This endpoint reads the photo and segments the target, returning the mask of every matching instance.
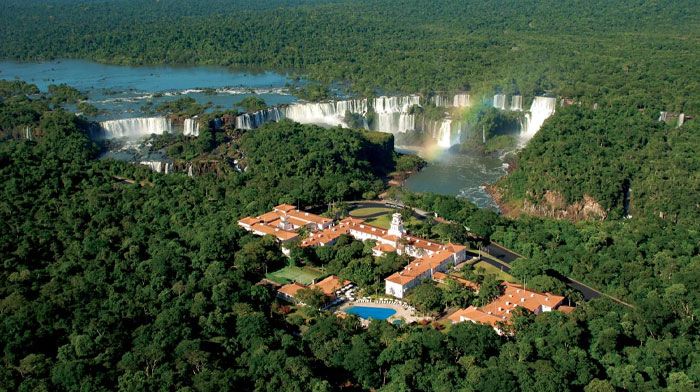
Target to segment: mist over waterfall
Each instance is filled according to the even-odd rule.
[[[522,111],[522,96],[518,95],[514,95],[511,97],[511,101],[510,110],[513,111]]]
[[[450,118],[446,118],[441,122],[435,124],[440,126],[434,126],[432,132],[433,139],[435,139],[438,146],[445,149],[449,148],[453,145],[459,143],[459,140],[454,140],[452,136],[453,135],[452,128],[452,121]],[[459,132],[456,132],[457,136],[459,136]]]
[[[354,114],[366,115],[368,108],[368,104],[367,99],[356,99],[354,100],[345,100],[332,102],[310,103],[300,103],[287,106],[284,110],[284,117],[300,123],[309,124],[321,124],[335,126],[346,126],[345,121],[345,115],[347,111]]]
[[[283,116],[282,112],[276,107],[272,108],[260,110],[253,113],[246,113],[237,117],[236,118],[236,128],[241,129],[249,130],[257,128],[267,122],[281,120]]]
[[[493,107],[502,110],[506,110],[506,96],[503,94],[495,94],[493,100]]]
[[[100,128],[94,138],[101,139],[125,138],[132,139],[142,138],[152,134],[172,133],[172,124],[170,119],[163,117],[153,117],[149,118],[132,118],[99,122]]]
[[[186,136],[191,136],[198,137],[199,135],[199,129],[200,125],[196,119],[185,119],[184,122],[184,126],[183,135]]]
[[[535,97],[530,108],[530,112],[525,115],[524,121],[522,126],[521,137],[522,140],[526,141],[530,139],[538,132],[545,120],[553,114],[554,114],[556,106],[556,99],[548,97]]]

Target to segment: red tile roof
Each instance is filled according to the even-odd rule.
[[[278,289],[277,291],[286,295],[289,297],[294,298],[298,292],[300,290],[306,288],[306,286],[300,284],[295,282],[292,283],[288,284],[287,284]]]
[[[352,283],[348,280],[343,280],[338,277],[333,275],[327,277],[321,281],[316,283],[311,286],[320,288],[323,293],[329,296],[334,295],[336,291]]]
[[[252,226],[252,228],[255,231],[260,232],[266,235],[272,235],[280,240],[284,241],[293,239],[299,236],[297,233],[276,228],[270,226],[262,223],[258,223]]]
[[[418,258],[407,265],[402,271],[395,273],[385,279],[391,282],[404,285],[421,276],[428,271],[432,269],[434,270],[441,266],[447,259],[453,256],[453,253],[446,251],[440,251],[430,256]]]

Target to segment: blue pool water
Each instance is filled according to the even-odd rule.
[[[352,306],[345,310],[348,314],[352,314],[364,319],[384,320],[390,317],[396,313],[396,310],[389,308],[368,307],[360,306]]]

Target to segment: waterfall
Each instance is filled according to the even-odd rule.
[[[522,111],[522,96],[518,95],[515,95],[511,97],[511,101],[510,110],[513,111]]]
[[[148,166],[151,171],[158,173],[168,174],[173,173],[174,164],[170,162],[158,161],[141,161],[140,164],[146,166]]]
[[[25,129],[25,137],[26,139],[31,141],[32,139],[32,135],[31,130],[29,126],[28,125]]]
[[[466,93],[462,93],[460,94],[456,94],[453,99],[453,106],[456,107],[467,107],[471,106],[470,97],[470,95]]]
[[[437,107],[444,107],[446,108],[451,106],[452,102],[446,97],[440,95],[436,95],[431,98],[431,102]]]
[[[392,97],[383,96],[374,99],[372,103],[372,107],[376,115],[375,122],[372,127],[374,130],[391,133],[403,133],[407,131],[415,129],[415,115],[407,113],[411,107],[416,105],[420,105],[420,97],[416,95],[410,95],[412,96]]]
[[[503,94],[495,94],[493,100],[493,107],[502,110],[506,110],[506,96]]]
[[[458,93],[453,96],[451,100],[447,97],[439,95],[433,96],[430,101],[437,107],[443,107],[447,108],[452,107],[467,107],[471,106],[470,97],[469,93]]]
[[[437,145],[442,148],[450,148],[452,145],[452,138],[451,119],[445,118],[441,123],[439,128],[433,134],[434,139],[437,141]]]
[[[183,135],[186,136],[191,136],[198,137],[199,135],[199,129],[200,125],[196,119],[185,119],[184,122],[184,128]]]
[[[189,177],[193,177],[193,167],[191,163],[189,163],[187,167],[187,174]]]
[[[420,97],[417,95],[409,95],[411,96],[391,97],[382,96],[374,99],[372,107],[377,114],[386,113],[394,113],[407,112],[409,108],[415,105],[420,105]]]
[[[359,99],[355,100],[345,100],[333,102],[309,103],[300,103],[290,105],[284,109],[284,116],[294,121],[305,124],[314,124],[336,126],[348,126],[345,122],[345,116],[346,112],[363,115],[363,116],[368,112],[367,99]]]
[[[122,138],[128,138],[132,139],[145,137],[151,134],[160,134],[172,132],[172,125],[170,120],[164,117],[154,117],[150,118],[133,118],[100,122],[100,130],[97,138],[103,139]]]
[[[542,97],[535,97],[530,108],[530,113],[527,113],[522,124],[521,137],[526,140],[528,140],[534,136],[538,132],[545,120],[555,112],[556,102],[556,98]]]
[[[274,108],[260,110],[253,113],[246,113],[236,117],[236,129],[244,129],[248,130],[257,128],[267,122],[273,121],[276,122],[283,118],[283,114],[278,108],[274,107]]]
[[[373,129],[378,131],[390,133],[403,133],[415,129],[415,115],[406,113],[377,113],[375,119],[375,124],[373,125]]]

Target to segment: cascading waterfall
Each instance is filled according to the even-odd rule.
[[[366,99],[358,99],[356,100],[347,100],[332,102],[310,103],[300,103],[290,105],[284,109],[284,117],[303,124],[317,124],[335,126],[348,126],[345,122],[345,116],[346,112],[363,115],[367,113],[368,108]]]
[[[506,110],[506,96],[503,94],[495,94],[493,100],[493,107],[502,110]]]
[[[437,107],[443,107],[447,108],[452,107],[467,107],[471,106],[470,97],[469,93],[458,93],[453,96],[451,100],[447,97],[439,95],[433,96],[430,101]]]
[[[545,120],[553,114],[554,114],[556,106],[556,99],[548,97],[535,97],[530,108],[530,112],[525,115],[522,125],[521,138],[526,141],[533,137],[538,132]]]
[[[373,108],[376,113],[394,113],[407,112],[409,108],[415,105],[420,105],[420,96],[416,95],[409,95],[411,96],[391,97],[383,96],[375,98],[372,105]]]
[[[169,118],[161,117],[152,117],[150,118],[132,118],[100,122],[100,129],[99,134],[94,136],[99,139],[127,138],[131,139],[140,138],[153,134],[172,133],[172,124]]]
[[[415,115],[407,113],[412,106],[420,105],[420,97],[416,95],[410,95],[412,96],[392,97],[383,96],[374,99],[371,106],[376,114],[376,121],[372,128],[378,131],[393,133],[403,133],[407,131],[415,129]]]
[[[511,97],[511,101],[510,110],[513,111],[522,111],[522,96],[518,95],[515,95]]]
[[[470,95],[466,93],[459,93],[461,94],[456,94],[453,98],[453,106],[456,107],[467,107],[471,106]]]
[[[375,124],[373,125],[373,129],[378,131],[390,133],[403,133],[415,129],[415,115],[406,113],[377,113],[375,119]]]
[[[431,102],[437,107],[444,107],[446,108],[452,106],[453,103],[446,97],[440,95],[436,95],[431,98]]]
[[[199,135],[199,126],[200,128],[199,122],[195,119],[185,119],[184,122],[184,128],[183,135],[186,136],[191,136],[198,137]]]
[[[276,107],[272,108],[260,110],[253,113],[246,113],[237,117],[236,118],[236,129],[244,129],[248,130],[257,128],[267,122],[273,121],[276,122],[283,118],[282,112]]]
[[[173,172],[173,163],[160,161],[141,161],[140,164],[147,166],[154,172],[168,174]]]
[[[437,130],[436,134],[433,135],[437,142],[437,145],[442,148],[450,148],[452,145],[452,123],[451,119],[447,118],[442,121],[440,126]]]

